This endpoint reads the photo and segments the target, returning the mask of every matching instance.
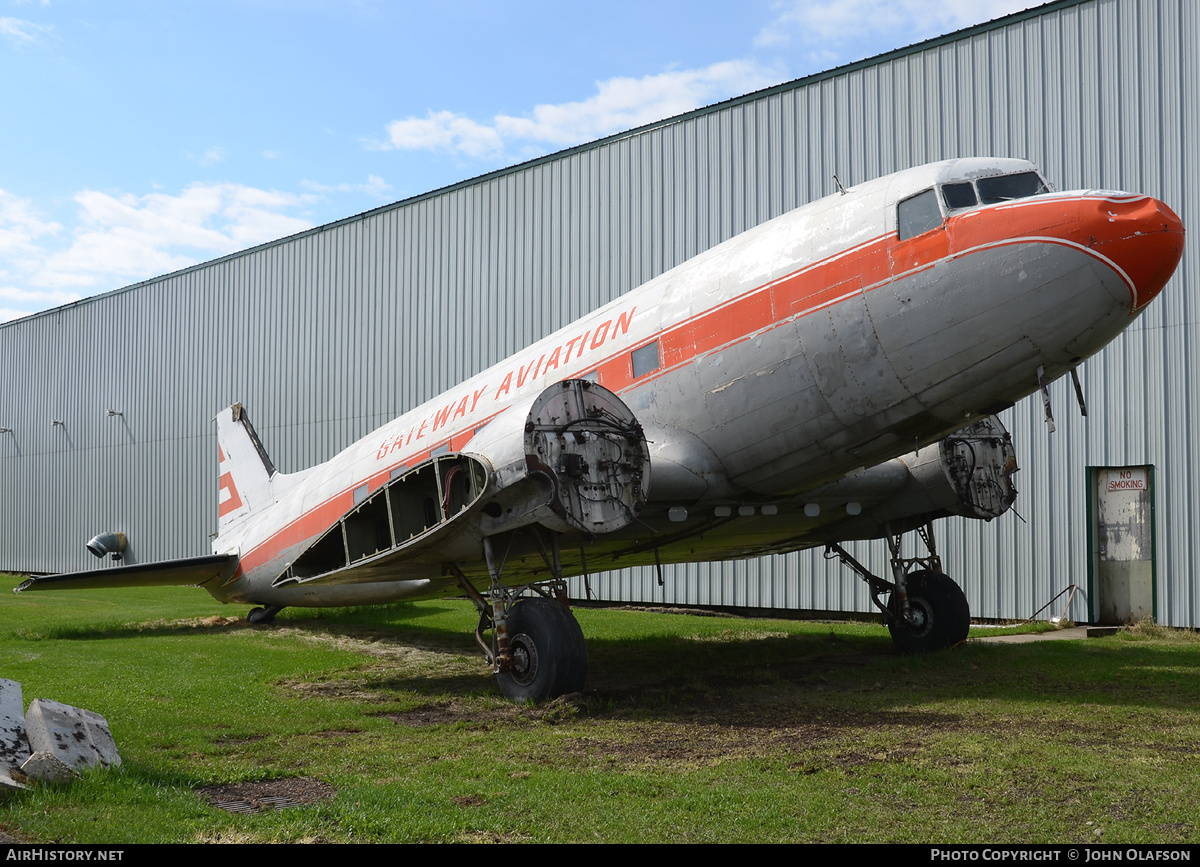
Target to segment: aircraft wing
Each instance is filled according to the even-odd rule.
[[[238,564],[237,554],[198,557],[133,565],[108,569],[34,576],[14,588],[14,593],[30,590],[59,589],[103,589],[123,587],[170,586],[188,586],[201,585],[218,578],[224,579],[232,575]]]

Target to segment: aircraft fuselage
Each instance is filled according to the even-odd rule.
[[[415,558],[380,559],[377,570],[341,584],[278,580],[341,518],[396,478],[442,455],[475,455],[486,468],[495,456],[484,446],[508,413],[524,413],[533,399],[559,380],[587,378],[619,396],[644,429],[650,455],[645,507],[635,522],[667,537],[715,514],[750,508],[743,526],[733,520],[707,529],[703,546],[659,550],[663,560],[712,559],[817,545],[819,522],[803,511],[806,493],[930,443],[1037,390],[1039,367],[1048,382],[1064,374],[1115,338],[1161,290],[1180,259],[1183,229],[1177,215],[1153,197],[1106,191],[1028,192],[1032,165],[1015,160],[975,159],[932,164],[868,182],[784,214],[699,255],[394,420],[322,465],[291,475],[276,474],[263,492],[237,490],[235,473],[223,475],[222,528],[212,550],[241,557],[237,575],[213,592],[218,598],[284,605],[330,605],[383,601],[447,591],[454,583],[432,564],[476,547],[479,535],[468,534]],[[597,550],[626,550],[641,531],[633,524]],[[530,573],[515,567],[504,580],[527,581]],[[1018,196],[1007,196],[1000,178],[1010,178]],[[645,552],[617,564],[653,561]],[[582,563],[571,559],[563,570],[578,574]],[[613,567],[596,559],[591,570]]]

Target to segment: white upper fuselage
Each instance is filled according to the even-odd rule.
[[[398,472],[444,451],[470,453],[475,432],[506,410],[561,380],[588,376],[623,398],[653,442],[649,499],[667,507],[684,491],[692,503],[780,500],[933,440],[963,424],[965,417],[1013,402],[1036,388],[1039,365],[1054,379],[1110,341],[1159,290],[1175,265],[1168,247],[1183,243],[1178,218],[1153,198],[1110,192],[1045,193],[1008,202],[949,207],[943,185],[1036,171],[1017,160],[966,159],[930,164],[871,181],[791,211],[708,250],[392,421],[328,461],[305,472],[273,477],[267,501],[224,510],[214,552],[241,555],[239,578],[275,578],[316,536]],[[897,234],[898,204],[934,189],[937,225],[902,240]],[[657,458],[669,480],[696,473],[697,485],[655,484]]]

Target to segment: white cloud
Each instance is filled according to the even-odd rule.
[[[335,192],[349,192],[362,193],[373,197],[382,199],[387,198],[393,187],[377,175],[369,175],[367,181],[361,184],[344,183],[333,185],[328,185],[309,180],[302,181],[301,186],[314,192],[322,193]]]
[[[4,307],[0,306],[0,322],[6,322],[26,316],[37,311],[33,309],[21,309]]]
[[[79,299],[84,294],[109,290],[307,229],[313,224],[303,216],[303,208],[314,198],[229,184],[195,184],[176,195],[157,192],[142,196],[86,190],[75,194],[76,228],[67,234],[59,223],[47,221],[34,213],[28,201],[0,190],[0,322]]]
[[[40,236],[57,234],[63,228],[58,223],[45,221],[35,214],[29,200],[20,198],[0,189],[0,261],[25,256],[36,255],[39,249],[36,241]]]
[[[1040,0],[880,0],[787,0],[774,5],[780,12],[776,18],[756,36],[755,44],[760,47],[781,46],[797,37],[814,51],[809,59],[818,62],[831,56],[830,49],[864,41],[872,37],[892,33],[911,33],[913,43],[1039,5]]]
[[[226,254],[309,228],[313,224],[305,218],[286,213],[304,204],[307,198],[228,183],[224,184],[195,184],[178,195],[152,193],[141,197],[130,194],[113,195],[89,190],[76,194],[80,222],[69,248],[50,253],[29,280],[32,285],[50,287],[118,285],[183,268],[203,259]]]
[[[502,141],[495,129],[448,111],[435,112],[431,110],[426,118],[410,117],[387,124],[388,142],[393,149],[455,149],[473,156],[480,156],[501,150]]]
[[[562,148],[663,119],[724,99],[769,85],[781,79],[781,74],[751,61],[726,61],[699,69],[673,70],[640,78],[619,77],[597,83],[597,93],[588,99],[569,103],[537,105],[526,117],[497,115],[487,124],[447,111],[429,112],[426,118],[411,117],[388,124],[388,142],[379,147],[401,149],[432,149],[455,150],[473,157],[497,155],[518,141],[522,152],[529,153],[530,143]]]
[[[199,161],[201,166],[208,166],[214,164],[223,160],[227,151],[224,147],[214,146],[207,149]]]
[[[367,183],[359,186],[360,191],[379,197],[383,197],[388,193],[392,191],[393,187],[377,175],[369,175]]]
[[[582,142],[670,117],[727,97],[758,89],[779,79],[751,61],[725,61],[701,69],[672,71],[641,78],[616,78],[598,83],[596,95],[584,101],[535,107],[531,117],[496,116],[496,128],[505,137],[540,141],[561,146]]]
[[[0,300],[11,302],[28,306],[32,305],[40,308],[48,306],[57,306],[79,300],[81,296],[77,292],[52,290],[26,290],[8,286],[0,286]]]
[[[0,35],[19,45],[26,45],[41,41],[46,37],[53,35],[54,27],[40,25],[20,19],[3,16],[0,20]]]

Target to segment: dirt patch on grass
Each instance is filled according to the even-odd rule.
[[[239,746],[262,741],[266,739],[266,735],[254,735],[237,737],[221,735],[211,739],[211,743],[220,746]]]
[[[303,681],[280,681],[281,686],[310,696],[375,704],[394,703],[401,694],[461,694],[490,688],[491,680],[481,654],[476,655],[459,640],[442,641],[409,635],[397,636],[386,631],[362,627],[342,627],[332,630],[324,623],[281,628],[277,631],[314,644],[322,644],[362,655],[373,660],[348,673],[336,673],[326,679]]]
[[[540,705],[515,704],[500,699],[486,700],[451,699],[423,705],[406,711],[385,713],[380,715],[399,725],[414,728],[457,723],[486,724],[498,722],[537,722],[553,724],[572,720],[587,706],[580,695],[562,697]]]
[[[469,702],[453,699],[419,706],[406,711],[382,714],[381,716],[401,726],[416,728],[464,722],[509,721],[529,718],[532,709],[519,705],[482,707],[476,702]]]
[[[352,700],[367,703],[380,703],[387,700],[387,697],[374,690],[367,689],[362,682],[342,679],[323,681],[285,681],[280,685],[307,696],[337,700]]]
[[[920,750],[921,740],[935,732],[970,729],[970,724],[955,716],[926,714],[852,714],[826,715],[798,725],[790,714],[785,719],[757,711],[738,722],[623,722],[618,733],[586,733],[566,743],[563,755],[591,764],[666,765],[680,767],[707,766],[730,760],[812,755],[818,749],[824,756],[823,761],[844,769],[879,761],[900,761]],[[898,731],[921,735],[917,739],[875,750],[857,744],[841,750],[829,745],[845,740],[849,732],[857,740],[870,740],[871,734]],[[793,762],[793,767],[805,773],[813,772],[808,761]]]
[[[591,734],[576,738],[564,745],[564,755],[590,765],[663,765],[679,767],[692,767],[710,765],[724,761],[794,752],[798,749],[807,749],[814,741],[828,739],[829,732],[815,728],[788,730],[736,729],[718,726],[671,725],[639,725],[629,724],[622,727],[621,735]]]
[[[232,812],[258,812],[314,803],[332,798],[336,791],[329,784],[311,778],[292,778],[266,781],[257,781],[201,787],[195,791],[212,806]]]
[[[398,636],[385,630],[362,627],[345,626],[332,629],[325,622],[275,628],[279,634],[294,636],[313,643],[331,645],[339,649],[362,654],[388,662],[391,673],[406,674],[410,673],[433,677],[458,675],[465,672],[477,675],[487,672],[480,655],[474,652],[474,643],[466,644],[466,639],[448,640],[444,642],[411,635]]]

